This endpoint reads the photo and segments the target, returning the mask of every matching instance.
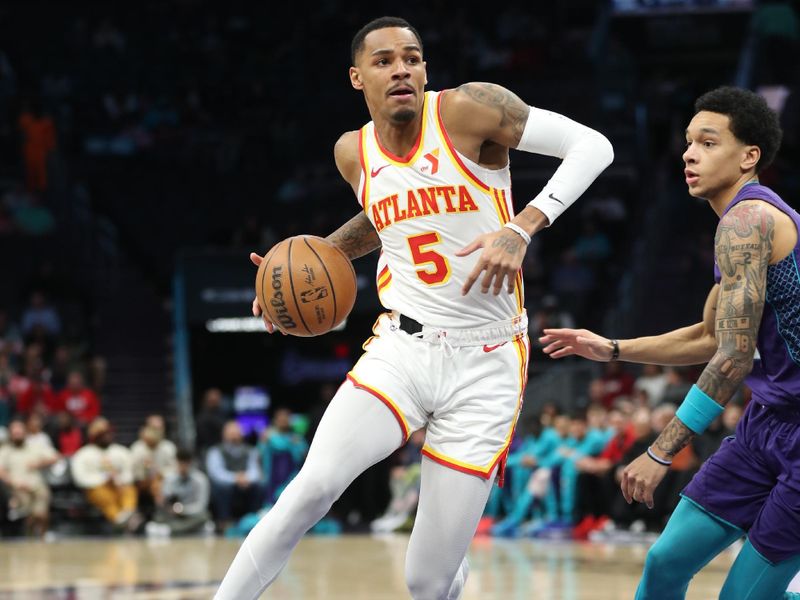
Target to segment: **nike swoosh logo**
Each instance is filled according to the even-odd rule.
[[[391,165],[385,164],[376,169],[374,168],[371,169],[371,177],[374,178],[385,168]]]
[[[564,205],[563,201],[562,201],[553,195],[553,193],[550,193],[548,197],[558,202],[563,205]]]
[[[486,353],[492,352],[494,350],[506,344],[508,342],[506,342],[499,344],[490,346],[488,345],[484,345],[482,350]]]

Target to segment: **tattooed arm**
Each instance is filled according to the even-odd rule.
[[[758,332],[765,302],[767,269],[771,259],[775,229],[774,218],[763,202],[747,201],[736,204],[720,221],[715,238],[715,254],[722,276],[717,304],[715,331],[717,350],[699,378],[697,386],[718,404],[725,405],[752,368]],[[642,501],[652,508],[654,490],[666,473],[667,469],[645,454],[628,465],[623,472],[622,491],[628,501]],[[652,445],[651,450],[656,457],[668,461],[689,443],[696,434],[675,416]]]
[[[726,404],[752,368],[758,333],[766,297],[766,275],[771,256],[775,229],[774,219],[762,202],[740,202],[720,221],[715,240],[715,253],[722,277],[717,309],[715,332],[718,349],[698,379],[697,386],[721,406]],[[654,451],[669,459],[686,446],[694,435],[676,416],[655,442]]]
[[[351,260],[365,255],[380,247],[381,243],[378,235],[372,224],[364,213],[360,212],[330,235],[326,239],[341,249]],[[348,183],[357,195],[361,176],[361,168],[358,151],[358,131],[351,131],[342,135],[337,142],[334,149],[334,156],[337,167],[344,180]]]
[[[517,275],[530,237],[549,225],[580,196],[613,159],[613,149],[607,139],[597,132],[561,115],[529,106],[513,93],[500,86],[487,83],[467,83],[443,96],[441,112],[445,128],[455,148],[476,163],[489,169],[498,169],[508,165],[508,148],[561,158],[562,162],[544,188],[511,222],[511,227],[480,237],[459,252],[457,256],[465,256],[480,248],[485,249],[462,290],[465,295],[482,273],[481,287],[484,294],[491,286],[498,295],[506,279],[508,292],[513,292]]]
[[[364,213],[360,212],[330,235],[326,239],[331,242],[343,251],[351,260],[365,255],[380,247],[381,243],[378,235],[372,224]]]

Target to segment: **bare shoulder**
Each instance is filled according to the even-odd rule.
[[[473,133],[485,135],[487,139],[493,139],[505,145],[515,147],[521,136],[529,113],[529,106],[514,93],[499,85],[485,82],[469,82],[445,93],[442,105],[443,116],[448,126],[471,131]]]
[[[349,131],[341,135],[334,147],[334,156],[337,167],[344,179],[351,183],[354,178],[358,178],[360,170],[360,164],[358,144],[360,132],[357,130],[353,131]]]

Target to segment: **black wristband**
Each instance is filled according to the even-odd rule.
[[[619,342],[617,339],[614,339],[610,340],[612,344],[612,350],[611,361],[615,361],[618,360],[620,353]]]
[[[647,447],[646,453],[652,460],[659,464],[663,466],[670,466],[672,463],[672,461],[663,459],[657,456],[652,450],[650,446]]]

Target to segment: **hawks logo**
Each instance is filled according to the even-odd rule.
[[[432,175],[438,173],[439,161],[438,156],[439,152],[439,148],[437,148],[431,152],[424,155],[423,158],[427,160],[431,164],[420,166],[420,172],[427,173]]]

